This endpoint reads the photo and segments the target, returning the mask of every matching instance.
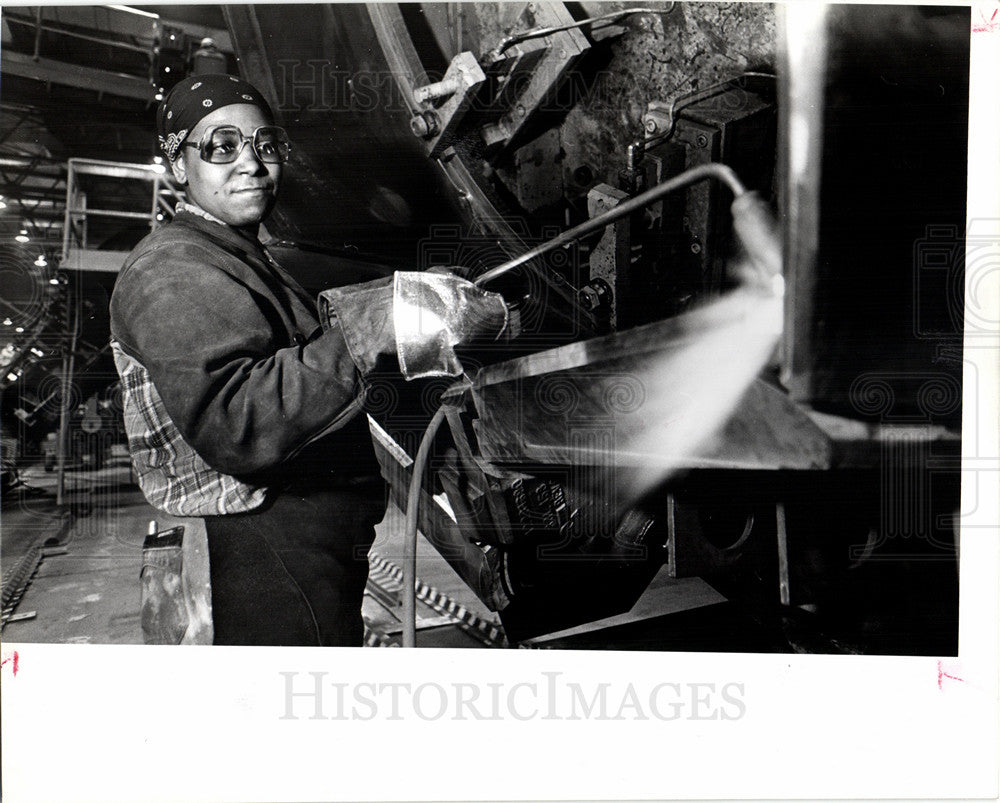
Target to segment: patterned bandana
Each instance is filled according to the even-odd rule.
[[[175,161],[179,150],[187,135],[202,118],[219,108],[235,104],[251,104],[259,107],[269,122],[274,122],[274,116],[269,105],[260,92],[250,84],[234,76],[223,74],[202,74],[185,78],[171,89],[157,110],[157,129],[159,144],[171,163]]]

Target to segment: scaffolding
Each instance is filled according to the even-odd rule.
[[[151,231],[172,218],[177,203],[184,200],[183,192],[162,165],[129,164],[86,159],[71,159],[67,162],[66,185],[66,204],[64,222],[61,267],[70,270],[118,272],[129,250],[110,250],[93,248],[89,235],[91,218],[145,221]],[[145,196],[149,203],[141,210],[129,208],[127,192],[120,193],[123,203],[116,204],[116,208],[89,208],[83,181],[84,177],[96,177],[124,182],[144,182],[151,185],[151,194]]]
[[[151,232],[173,217],[177,203],[183,201],[184,194],[162,165],[129,164],[77,158],[68,160],[66,171],[66,201],[60,269],[68,271],[92,271],[118,273],[129,252],[92,247],[90,220],[94,219],[144,222]],[[57,442],[57,504],[63,505],[65,497],[65,477],[70,411],[67,405],[75,371],[80,326],[79,310],[72,309],[77,315],[66,322],[71,341],[63,351],[60,420]],[[100,194],[106,205],[98,208],[88,206],[85,182],[88,177],[116,181],[118,192]],[[151,193],[138,192],[124,182],[142,182],[149,185]],[[134,208],[139,198],[145,198],[143,209]]]

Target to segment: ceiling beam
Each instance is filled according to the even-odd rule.
[[[5,76],[9,75],[88,90],[103,94],[113,95],[141,100],[151,104],[155,102],[156,89],[145,78],[95,69],[45,58],[34,59],[30,56],[4,49],[0,55],[0,71]]]

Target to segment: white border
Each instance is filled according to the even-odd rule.
[[[7,801],[266,800],[466,800],[899,797],[919,799],[992,798],[998,795],[998,577],[1000,573],[997,450],[998,348],[977,343],[965,355],[974,365],[979,384],[966,383],[965,408],[979,426],[966,426],[965,454],[977,458],[963,477],[963,510],[976,509],[962,536],[960,656],[956,659],[714,654],[252,649],[3,645],[3,659],[19,651],[19,673],[2,668],[3,788]],[[629,684],[645,692],[663,682],[743,684],[746,714],[735,721],[590,720],[468,721],[404,719],[283,721],[282,671],[324,672],[331,682],[436,684],[541,682],[548,671],[592,688],[607,682],[620,699]],[[1000,109],[995,86],[1000,70],[1000,30],[972,35],[973,114],[970,126],[969,218],[999,218]],[[989,18],[1000,6],[990,3],[973,5],[973,20]],[[995,293],[991,320],[999,320]]]

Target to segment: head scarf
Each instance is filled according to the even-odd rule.
[[[175,160],[181,146],[188,134],[202,118],[219,108],[235,104],[251,104],[259,107],[269,122],[275,121],[272,110],[263,96],[254,86],[234,76],[223,74],[204,74],[187,77],[174,86],[161,103],[157,111],[157,130],[160,146],[172,164]]]

